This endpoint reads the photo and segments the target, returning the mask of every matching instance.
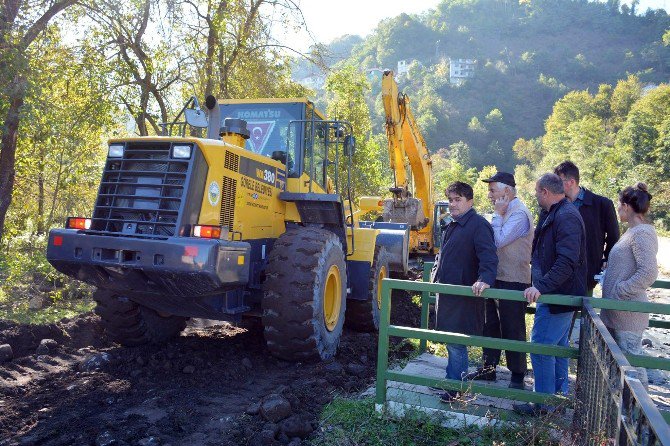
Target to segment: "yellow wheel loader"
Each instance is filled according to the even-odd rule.
[[[96,286],[97,311],[109,336],[125,346],[164,341],[178,334],[190,317],[237,321],[243,316],[261,316],[269,352],[286,360],[324,359],[335,355],[345,321],[358,330],[376,329],[379,322],[380,282],[392,272],[407,272],[409,228],[406,224],[357,221],[350,197],[350,182],[355,144],[350,123],[325,119],[307,99],[218,100],[209,96],[204,111],[193,97],[180,113],[186,121],[163,126],[165,136],[115,139],[108,142],[108,152],[92,217],[69,217],[64,228],[50,231],[47,258],[58,271]],[[206,133],[199,137],[185,137],[186,130]]]

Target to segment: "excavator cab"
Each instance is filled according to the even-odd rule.
[[[435,247],[440,248],[442,233],[448,224],[452,221],[449,210],[448,205],[448,201],[436,201],[434,207],[433,226],[433,242]]]

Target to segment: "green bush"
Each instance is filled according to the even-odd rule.
[[[66,317],[71,317],[82,312],[90,311],[92,307],[91,295],[93,288],[58,272],[46,261],[46,249],[49,236],[24,233],[7,239],[3,245],[0,254],[0,318],[13,320],[24,323],[48,323]],[[45,299],[45,307],[38,310],[30,310],[30,300],[35,298]]]
[[[40,280],[54,280],[58,278],[59,274],[47,261],[45,256],[47,243],[47,235],[22,234],[9,239],[3,248],[2,254],[0,257],[0,270],[3,277],[4,286],[14,286],[19,287],[26,284],[26,279],[30,278]]]

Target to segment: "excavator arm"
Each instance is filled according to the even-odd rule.
[[[411,251],[422,253],[433,253],[433,216],[434,206],[433,195],[432,162],[423,137],[410,109],[408,96],[398,92],[398,87],[391,70],[386,70],[382,78],[382,97],[385,113],[390,165],[394,175],[394,186],[389,190],[394,194],[393,199],[386,200],[384,204],[384,220],[404,222],[411,224],[410,245]]]

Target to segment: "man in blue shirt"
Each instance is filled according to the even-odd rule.
[[[530,263],[533,234],[532,227],[533,217],[522,201],[516,197],[516,183],[513,175],[505,172],[498,172],[490,178],[481,181],[488,183],[488,197],[494,205],[495,212],[491,223],[499,261],[494,288],[524,291],[531,284]],[[524,341],[526,337],[525,310],[527,303],[507,300],[486,299],[484,336]],[[483,351],[484,366],[466,375],[466,379],[496,381],[496,367],[500,361],[501,351],[485,347]],[[507,366],[512,373],[509,388],[524,389],[524,379],[527,369],[526,353],[506,351]]]
[[[575,164],[570,161],[565,161],[554,168],[554,173],[560,177],[563,183],[566,197],[577,207],[585,225],[586,231],[587,266],[587,295],[591,296],[597,282],[594,278],[606,265],[610,250],[619,239],[620,234],[616,212],[613,203],[610,199],[596,194],[581,186],[579,170]]]

